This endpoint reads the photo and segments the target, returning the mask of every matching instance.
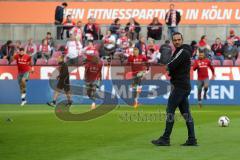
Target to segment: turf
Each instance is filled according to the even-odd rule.
[[[3,160],[94,160],[173,160],[220,160],[238,159],[238,155],[240,151],[239,143],[240,123],[240,106],[205,106],[205,108],[199,109],[195,106],[191,107],[196,126],[196,132],[199,143],[199,147],[183,147],[179,145],[186,140],[187,135],[186,128],[183,120],[178,117],[175,124],[171,140],[171,147],[158,147],[154,146],[149,142],[153,139],[158,138],[164,127],[164,123],[163,119],[134,119],[134,115],[140,114],[142,116],[166,111],[164,106],[141,106],[137,112],[131,108],[122,106],[99,118],[85,122],[68,122],[60,120],[56,117],[53,109],[43,105],[28,105],[25,107],[20,107],[16,105],[0,105],[0,159]],[[221,115],[226,115],[230,118],[231,122],[230,126],[223,128],[217,126],[217,120]],[[72,112],[77,113],[88,111],[88,107],[84,106],[72,106]],[[128,118],[122,118],[128,114]],[[129,115],[133,116],[131,120]]]

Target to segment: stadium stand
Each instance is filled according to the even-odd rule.
[[[212,60],[212,65],[215,66],[220,66],[221,64],[220,60]]]
[[[60,51],[57,51],[53,52],[53,53],[52,57],[55,58],[57,58],[61,56],[62,54],[62,52]]]
[[[16,65],[16,60],[15,60],[11,62],[10,65]]]
[[[240,59],[237,59],[235,62],[235,66],[240,66]]]
[[[240,0],[148,0],[148,2],[237,2]],[[146,0],[65,0],[65,2],[146,2]],[[50,1],[56,2],[56,0],[7,0],[10,1],[39,1],[43,2],[41,1],[52,2]],[[60,2],[62,2],[62,0],[57,0]],[[4,0],[0,0],[2,1]]]
[[[8,65],[8,63],[9,63],[7,59],[0,59],[0,65]]]
[[[42,65],[46,64],[50,65],[57,65],[56,61],[53,60],[55,59],[55,60],[60,56],[66,53],[65,48],[67,38],[63,40],[54,40],[55,45],[52,49],[52,52],[51,57],[53,57],[48,60],[51,62],[45,62],[46,60],[43,61],[42,59],[37,61],[36,65]],[[97,50],[97,51],[101,53],[103,51],[104,43],[101,39],[94,41],[94,45]],[[232,66],[234,65],[233,60],[228,60],[230,61],[225,60],[223,63],[223,65]],[[214,56],[212,58],[212,64],[216,66],[222,65],[221,64],[219,60],[216,60],[215,61]],[[116,65],[121,63],[119,59],[115,57],[116,59],[111,63]],[[28,37],[25,37],[25,41],[22,41],[22,46],[20,47],[24,47],[26,46]],[[36,40],[37,52],[39,52],[39,48],[40,44],[39,41]],[[5,60],[1,60],[1,64],[7,64],[9,63]],[[82,57],[79,57],[79,64],[82,64]],[[237,56],[236,59],[240,60],[240,51]],[[158,45],[160,46],[163,44],[163,40],[162,39]],[[83,44],[87,44],[87,40],[86,39],[83,43]],[[0,44],[1,47],[5,42],[6,44],[6,41]],[[11,65],[13,65],[16,63],[12,62]],[[235,63],[235,65],[239,65],[239,63]],[[209,46],[210,45],[213,43],[209,42]],[[17,41],[13,41],[14,43]],[[214,40],[216,37],[215,35]],[[144,26],[141,27],[144,28]],[[149,41],[145,42],[148,43],[148,42]],[[213,52],[211,54],[213,55]],[[195,58],[197,58],[196,56]]]
[[[36,65],[47,65],[47,61],[45,59],[41,58],[42,59],[38,59],[36,63]]]
[[[2,47],[8,40],[12,40],[16,44],[17,41],[22,41],[22,46],[20,47],[25,47],[28,39],[32,38],[37,47],[37,52],[39,52],[40,45],[42,40],[46,38],[46,33],[48,32],[52,33],[52,37],[56,37],[56,27],[52,24],[0,24],[0,30],[1,34],[0,43],[0,53]],[[190,44],[193,40],[198,41],[203,35],[207,35],[208,39],[208,44],[210,47],[218,36],[226,43],[226,39],[229,35],[229,31],[234,30],[236,34],[240,34],[240,28],[236,25],[185,25],[179,24],[179,30],[184,36],[185,43]],[[54,44],[51,48],[51,55],[50,59],[37,59],[36,65],[57,65],[57,59],[59,56],[67,54],[65,47],[68,37],[62,40],[53,39]],[[109,29],[111,24],[100,25],[98,24],[99,31],[98,34],[98,39],[94,41],[94,45],[101,57],[103,55],[105,42],[101,39]],[[160,46],[165,43],[163,42],[168,39],[167,34],[167,28],[165,24],[163,24],[162,33],[162,39],[156,44]],[[228,66],[239,65],[240,56],[239,52],[237,57],[233,57],[237,59],[236,63],[234,63],[235,59],[231,60],[224,60],[223,63],[224,66]],[[209,54],[211,57],[207,56],[212,60],[213,65],[217,66],[221,65],[220,61],[215,58],[213,52],[211,49]],[[123,62],[121,59],[115,57],[110,64],[117,65],[126,63],[126,56]],[[141,25],[140,23],[141,29],[140,35],[147,37],[148,34],[147,25]],[[117,0],[115,1],[127,2],[136,1],[140,2],[144,0]],[[0,64],[9,64],[9,62],[5,59],[1,59]],[[89,40],[84,39],[82,43],[84,49],[88,41]],[[79,55],[79,64],[83,64],[83,57]],[[235,44],[240,52],[239,44],[240,44],[240,39],[238,43]],[[172,2],[174,1],[162,0],[160,2]],[[125,28],[126,24],[121,24],[121,28]],[[213,0],[213,2],[224,1],[226,0]],[[100,0],[103,1],[111,2],[114,0]],[[161,0],[149,0],[153,2],[157,2]],[[116,49],[121,49],[116,43]],[[4,58],[3,54],[0,54],[0,58]],[[184,0],[186,3],[192,0]],[[15,65],[16,62],[12,62],[11,65]],[[173,2],[180,2],[180,0],[176,0]],[[204,2],[199,0],[193,2]],[[77,0],[65,1],[68,2],[75,1]],[[147,56],[149,51],[145,51]],[[96,0],[89,0],[94,2],[98,0]],[[212,2],[211,0],[207,0],[205,1]],[[33,1],[31,0],[23,0],[26,1]],[[198,44],[198,47],[203,47]],[[239,0],[232,0],[233,2]],[[87,0],[81,0],[84,2]],[[197,59],[197,56],[193,57]],[[137,41],[132,42],[136,43]],[[54,0],[47,0],[52,1]],[[23,1],[19,0],[17,1]],[[16,46],[15,49],[16,52]],[[83,52],[83,50],[80,51]]]
[[[53,57],[49,59],[47,63],[49,65],[58,65],[58,60],[55,58]]]
[[[223,62],[223,66],[233,66],[234,65],[233,60],[224,60]]]

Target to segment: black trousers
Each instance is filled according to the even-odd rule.
[[[70,26],[64,26],[66,27],[62,27],[61,34],[61,39],[63,39],[63,35],[65,30],[66,30],[66,38],[70,38],[70,31],[72,27],[73,26],[68,27]]]
[[[193,119],[190,112],[189,105],[188,97],[190,93],[190,90],[186,90],[179,88],[174,88],[171,92],[170,96],[168,100],[168,103],[166,111],[167,113],[166,122],[166,126],[165,131],[162,137],[166,139],[169,139],[171,134],[174,123],[174,117],[176,108],[178,107],[182,116],[184,117],[188,131],[188,138],[191,139],[195,139],[194,124]]]
[[[61,23],[55,23],[56,27],[56,35],[58,40],[62,39],[61,38],[62,28],[61,24],[62,25]]]

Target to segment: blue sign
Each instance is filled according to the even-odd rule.
[[[215,80],[210,82],[209,90],[207,96],[208,99],[203,103],[208,104],[220,104],[224,105],[228,104],[235,105],[240,104],[240,96],[239,92],[240,88],[240,84],[239,81],[219,81]],[[97,103],[104,103],[111,104],[111,98],[118,98],[120,104],[131,104],[133,101],[133,92],[131,86],[132,81],[126,80],[104,80],[101,85],[98,92],[98,99]],[[138,101],[142,104],[166,104],[169,95],[170,89],[170,85],[168,81],[152,80],[146,80],[142,82],[142,92]],[[27,83],[27,97],[26,97],[28,104],[44,104],[52,99],[54,91],[54,85],[57,83],[52,83],[48,80],[29,80]],[[0,100],[0,104],[16,104],[20,103],[21,97],[20,99],[19,87],[16,80],[1,80],[0,83],[1,93]],[[86,96],[85,91],[84,81],[80,80],[71,80],[71,90],[73,94],[73,99],[74,103],[79,104],[90,104],[91,100]],[[189,99],[191,104],[197,104],[197,85],[196,81],[192,81],[192,90]],[[63,94],[59,97],[59,101],[65,99],[64,91]],[[104,93],[112,94],[105,99]]]

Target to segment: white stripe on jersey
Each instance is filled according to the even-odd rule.
[[[181,49],[172,60],[168,63],[166,64],[168,65],[177,59],[183,51],[183,49]]]

